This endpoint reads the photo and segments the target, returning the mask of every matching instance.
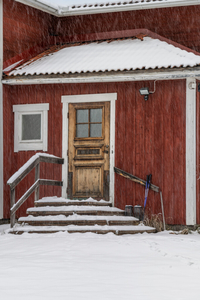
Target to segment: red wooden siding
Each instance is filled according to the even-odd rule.
[[[98,32],[106,32],[133,29],[146,28],[160,35],[170,39],[192,49],[200,52],[200,17],[199,19],[200,11],[200,6],[187,6],[185,7],[178,7],[135,11],[111,13],[91,15],[76,16],[70,17],[58,18],[54,17],[55,21],[55,31],[60,37],[60,41],[62,42],[71,35],[72,36],[77,36],[77,40],[79,39],[78,35],[88,34]]]
[[[166,220],[168,224],[185,224],[185,81],[156,82],[156,92],[150,96],[146,103],[139,93],[139,88],[147,86],[153,91],[153,82],[133,83],[127,83],[124,89],[122,84],[118,84],[118,99],[116,103],[116,166],[145,180],[147,174],[151,173],[153,183],[161,188],[163,192]],[[143,206],[144,200],[144,188],[134,183],[131,183],[116,174],[115,202],[118,207],[123,208],[127,204],[138,204]],[[161,213],[161,208],[159,195],[150,190],[148,199],[147,210],[151,213]],[[123,95],[126,90],[126,96]]]
[[[14,114],[11,107],[15,104],[49,103],[50,109],[48,115],[48,152],[57,156],[62,157],[62,145],[61,141],[62,135],[62,115],[61,96],[64,92],[61,86],[55,88],[53,85],[49,86],[35,85],[37,86],[16,86],[14,87],[4,86],[4,96],[5,94],[4,103],[4,218],[9,218],[10,200],[10,194],[9,187],[6,183],[9,177],[27,161],[32,156],[37,152],[33,151],[21,151],[17,153],[14,153]],[[41,178],[45,178],[61,180],[61,167],[53,164],[47,164],[41,163]],[[16,197],[18,200],[24,193],[34,182],[35,175],[33,170],[28,177],[21,182],[17,188]],[[61,188],[57,187],[41,186],[40,189],[40,195],[43,196],[61,195]],[[17,212],[16,216],[25,215],[26,209],[32,205],[33,205],[33,197],[31,197],[29,201],[25,202],[21,208]],[[69,93],[66,90],[65,93]]]
[[[37,103],[47,102],[51,106],[48,115],[48,153],[62,157],[62,113],[61,96],[77,94],[117,92],[116,111],[116,152],[115,166],[144,179],[148,173],[152,173],[152,180],[154,184],[160,187],[163,193],[166,220],[167,224],[185,224],[185,101],[186,95],[185,80],[177,80],[175,81],[156,81],[156,92],[149,96],[149,100],[145,102],[143,97],[139,93],[139,88],[147,86],[153,91],[154,87],[154,82],[139,82],[92,84],[76,84],[21,86],[4,86],[4,181],[4,217],[9,218],[10,199],[9,188],[6,184],[7,179],[28,160],[36,152],[32,151],[14,153],[14,115],[11,108],[14,104]],[[145,188],[115,174],[115,205],[124,209],[126,204],[138,204],[143,205]],[[161,213],[160,196],[150,190],[147,205],[147,211],[153,213]],[[45,165],[44,170],[40,175],[44,178],[61,179],[61,166]],[[17,199],[21,196],[34,180],[34,172],[31,173],[28,180],[24,179],[17,191]],[[60,188],[48,187],[41,187],[41,196],[49,196],[56,195],[60,196],[61,192]],[[25,215],[26,208],[33,204],[33,197],[22,206],[17,215]]]
[[[4,46],[4,62],[33,47],[42,46],[39,51],[42,51],[42,47],[58,42],[63,42],[68,41],[70,36],[79,40],[81,35],[100,32],[104,33],[133,29],[146,28],[152,31],[192,49],[200,52],[200,17],[200,6],[177,7],[136,11],[122,12],[102,14],[58,18],[51,15],[12,0],[4,0],[3,5]],[[54,39],[51,35],[59,35]],[[104,38],[109,38],[106,34]]]
[[[46,44],[49,42],[49,33],[51,32],[52,20],[52,16],[46,13],[42,12],[38,10],[16,2],[12,0],[3,0],[3,29],[4,57],[4,61],[5,61],[37,45]]]

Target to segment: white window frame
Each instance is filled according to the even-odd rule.
[[[14,119],[14,152],[22,151],[39,150],[47,151],[48,145],[48,117],[49,103],[44,103],[40,104],[33,104],[17,105],[13,105]],[[39,140],[22,140],[22,117],[23,115],[27,115],[29,114],[41,114],[41,139]]]

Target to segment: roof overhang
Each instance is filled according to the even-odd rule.
[[[147,2],[141,2],[137,1],[138,3],[122,2],[118,3],[118,1],[114,4],[107,5],[107,1],[102,5],[89,5],[77,7],[67,6],[61,7],[63,6],[55,6],[42,2],[39,0],[14,0],[18,2],[25,4],[43,11],[58,17],[70,16],[75,15],[82,15],[93,14],[108,13],[125,11],[138,10],[153,9],[157,8],[176,7],[185,6],[200,5],[200,0],[170,0],[162,1],[158,0]],[[115,3],[115,1],[110,1],[110,3]],[[87,2],[90,3],[90,1]]]
[[[9,78],[3,79],[1,83],[8,85],[26,85],[49,84],[86,83],[91,83],[114,82],[136,81],[159,80],[169,80],[184,79],[192,77],[200,78],[200,67],[196,67],[192,68],[175,68],[168,70],[164,69],[160,70],[144,70],[118,72],[96,73],[79,74],[59,75],[51,75],[17,76]]]

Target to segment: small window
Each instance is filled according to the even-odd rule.
[[[20,151],[35,150],[40,150],[47,151],[47,139],[48,117],[47,112],[49,109],[49,104],[29,104],[25,105],[14,105],[13,108],[15,124],[14,131],[14,151],[16,152]]]
[[[102,108],[93,108],[89,109],[77,109],[76,112],[76,137],[79,138],[98,137],[102,137]]]

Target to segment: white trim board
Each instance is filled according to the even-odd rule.
[[[186,81],[186,225],[192,225],[196,224],[196,82],[195,78],[188,78]]]
[[[3,67],[3,0],[0,0],[0,75],[1,73],[0,78],[0,219],[4,218],[3,217],[3,86],[1,82],[2,71]]]
[[[68,107],[69,103],[78,103],[99,102],[103,102],[110,101],[110,182],[109,201],[114,204],[114,174],[115,152],[115,102],[117,99],[117,93],[104,93],[102,94],[93,94],[66,96],[62,96],[61,102],[63,103],[63,112],[62,135],[62,156],[64,159],[64,163],[62,167],[62,176],[63,184],[62,193],[62,197],[67,198],[68,175],[68,158],[67,154],[68,146]]]
[[[4,218],[3,217],[3,183],[3,177],[4,179],[3,172],[3,86],[0,81],[0,219]]]
[[[130,72],[124,72],[112,74],[103,73],[101,74],[85,74],[73,75],[69,75],[65,77],[56,77],[51,78],[43,76],[38,78],[33,76],[32,78],[27,78],[23,76],[21,78],[3,79],[2,82],[3,84],[12,85],[19,85],[42,84],[52,84],[75,83],[91,83],[114,82],[135,81],[158,80],[168,80],[185,79],[191,77],[200,77],[200,68],[198,67],[196,68],[182,69],[174,70],[176,69],[164,70],[144,70],[146,71],[141,70]]]

